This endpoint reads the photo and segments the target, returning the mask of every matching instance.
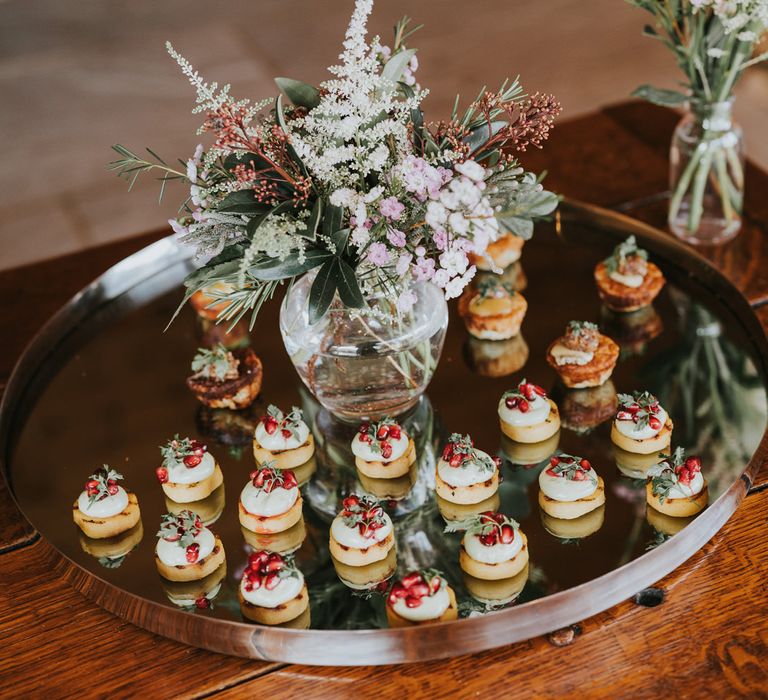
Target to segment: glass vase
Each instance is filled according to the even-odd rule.
[[[693,103],[674,131],[670,153],[670,185],[671,195],[668,218],[669,227],[680,239],[693,244],[708,245],[722,243],[735,237],[741,227],[744,184],[744,148],[741,128],[732,121],[733,98],[727,101],[705,104]]]
[[[285,296],[280,312],[280,327],[286,349],[301,379],[320,404],[337,416],[348,421],[375,420],[386,415],[397,416],[414,406],[430,381],[441,353],[448,321],[448,308],[442,292],[430,283],[414,283],[411,287],[417,298],[411,310],[400,313],[391,300],[382,295],[368,298],[366,309],[351,309],[343,306],[336,299],[326,314],[315,324],[309,324],[308,300],[314,274],[310,273],[297,280]]]

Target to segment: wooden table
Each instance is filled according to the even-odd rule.
[[[557,648],[550,638],[539,638],[477,655],[415,665],[372,668],[307,667],[226,657],[173,642],[143,631],[93,605],[63,582],[51,567],[51,549],[21,517],[0,481],[0,693],[3,697],[74,696],[218,697],[321,698],[363,697],[366,691],[378,698],[491,696],[496,697],[723,697],[768,695],[768,543],[765,533],[768,504],[768,465],[763,466],[739,511],[701,551],[656,585],[665,593],[662,604],[650,608],[628,601],[579,624],[570,644]],[[525,154],[525,164],[534,170],[549,170],[547,186],[566,195],[622,211],[657,226],[664,227],[668,145],[677,115],[645,104],[627,103],[558,125],[544,151]],[[0,297],[6,300],[3,341],[0,345],[0,391],[5,385],[15,361],[37,328],[68,298],[111,265],[165,233],[159,232],[0,274]],[[758,309],[761,320],[768,326],[768,261],[763,242],[768,224],[768,174],[748,166],[745,227],[740,237],[726,247],[707,253]]]

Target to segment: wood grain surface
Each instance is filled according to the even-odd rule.
[[[768,697],[768,594],[765,573],[768,569],[768,542],[765,537],[768,471],[764,466],[739,511],[704,549],[656,585],[665,592],[663,603],[651,609],[628,601],[582,623],[573,643],[558,649],[543,637],[483,654],[418,665],[375,668],[316,668],[265,663],[217,655],[175,643],[139,629],[98,608],[70,588],[52,569],[50,549],[16,511],[4,484],[0,483],[0,598],[0,694],[4,697],[193,697],[346,698],[373,694],[379,697],[671,697]],[[558,126],[545,150],[523,154],[529,168],[549,170],[548,186],[568,196],[617,209],[657,226],[664,224],[668,142],[677,117],[671,111],[628,102]],[[25,305],[7,304],[3,313],[6,331],[0,349],[0,389],[4,385],[18,356],[39,327],[70,296],[118,260],[165,233],[156,233],[0,274],[0,294],[5,300],[24,299]],[[762,323],[768,328],[768,269],[763,241],[768,223],[767,175],[750,167],[747,182],[745,232],[732,243],[707,255],[757,307]]]

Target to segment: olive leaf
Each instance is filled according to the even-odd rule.
[[[274,81],[281,91],[294,105],[311,110],[319,104],[320,100],[320,93],[316,88],[304,82],[289,78],[281,77],[276,77]]]

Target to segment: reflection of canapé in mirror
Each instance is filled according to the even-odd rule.
[[[529,574],[529,566],[527,562],[524,567],[515,575],[509,578],[492,580],[477,578],[466,573],[463,574],[463,582],[468,592],[473,599],[490,608],[498,608],[507,606],[516,600],[525,588]]]
[[[604,422],[614,417],[618,403],[614,383],[610,380],[598,387],[583,389],[562,390],[552,393],[560,408],[561,422],[563,427],[582,435],[588,433]]]
[[[254,532],[241,526],[241,533],[246,543],[255,550],[267,550],[276,552],[282,554],[289,554],[295,552],[303,543],[307,535],[305,522],[302,516],[297,522],[286,530],[280,532],[268,533],[260,533]]]
[[[660,452],[648,454],[640,454],[633,452],[629,452],[613,444],[612,449],[617,468],[623,475],[633,479],[645,479],[649,469],[660,461]]]
[[[226,563],[224,562],[215,570],[200,580],[184,581],[170,581],[161,577],[161,584],[170,602],[179,607],[187,609],[209,609],[212,605],[214,600],[219,593],[226,574]]]
[[[500,506],[500,498],[497,490],[489,498],[474,504],[458,504],[441,498],[439,494],[435,495],[436,504],[439,512],[445,521],[461,521],[485,511],[491,510],[494,511]]]
[[[143,526],[140,519],[137,524],[125,532],[110,538],[95,539],[87,536],[81,531],[80,536],[80,544],[83,551],[97,559],[104,568],[112,569],[120,567],[128,554],[137,547],[143,537]]]
[[[557,450],[560,439],[560,430],[546,440],[536,443],[520,443],[509,439],[506,435],[502,435],[500,446],[501,451],[508,461],[514,465],[537,465],[546,460]]]
[[[478,375],[490,377],[501,377],[510,375],[518,371],[526,364],[529,354],[529,348],[522,334],[518,335],[508,340],[501,341],[481,340],[468,335],[464,348],[464,352],[467,363]]]
[[[621,357],[630,356],[639,356],[645,353],[648,344],[662,333],[664,327],[662,319],[652,304],[637,311],[630,313],[617,313],[604,306],[601,310],[601,325],[609,336],[619,344]]]
[[[363,566],[351,566],[342,562],[331,556],[331,560],[337,575],[343,584],[353,590],[368,590],[376,588],[393,576],[397,568],[397,555],[394,546],[387,553],[385,558]]]
[[[649,524],[658,532],[666,536],[672,536],[678,533],[694,520],[696,516],[678,517],[667,515],[658,511],[652,507],[646,508],[646,517]]]
[[[200,405],[195,416],[195,424],[198,431],[201,435],[214,441],[218,444],[233,447],[243,447],[252,445],[254,431],[261,417],[259,414],[262,409],[257,405],[253,405],[249,408],[241,411],[232,411],[225,409],[213,409]]]
[[[191,366],[192,374],[186,380],[187,385],[197,400],[208,408],[217,409],[242,410],[251,405],[260,393],[262,384],[263,372],[261,360],[250,347],[230,350],[218,343],[212,349],[200,348],[194,356]]]
[[[413,486],[416,482],[418,474],[418,463],[414,462],[406,474],[398,478],[390,478],[382,479],[372,478],[367,476],[361,472],[358,472],[358,476],[359,482],[364,491],[380,500],[397,501],[404,499],[409,495]]]
[[[171,513],[177,514],[184,510],[191,510],[197,514],[205,525],[210,526],[218,520],[224,510],[225,504],[225,486],[223,483],[205,498],[191,503],[178,503],[174,501],[166,496],[165,501],[167,511]]]
[[[562,519],[553,517],[544,511],[540,512],[542,524],[547,532],[560,539],[573,540],[585,538],[597,532],[603,526],[605,515],[605,505],[601,506],[575,519]]]

